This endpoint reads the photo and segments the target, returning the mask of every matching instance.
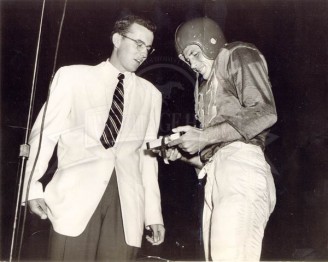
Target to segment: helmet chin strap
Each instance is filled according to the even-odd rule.
[[[199,120],[198,107],[199,101],[198,103],[199,95],[199,73],[196,72],[196,78],[194,92],[195,108],[195,119]]]

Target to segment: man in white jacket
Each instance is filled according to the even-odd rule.
[[[51,85],[51,93],[46,111],[40,153],[36,161],[42,121],[45,105],[41,110],[32,129],[29,142],[31,147],[30,157],[27,163],[23,194],[24,202],[27,196],[30,211],[44,219],[49,218],[52,224],[49,248],[49,259],[58,261],[71,260],[79,261],[88,260],[97,260],[118,261],[135,259],[138,249],[141,245],[144,225],[152,231],[152,236],[147,236],[147,240],[156,245],[163,243],[165,233],[161,209],[157,160],[146,151],[146,142],[157,138],[162,102],[161,94],[151,83],[135,75],[135,71],[145,60],[150,53],[156,27],[149,21],[136,16],[128,16],[116,21],[112,34],[113,50],[109,59],[95,66],[77,65],[63,67],[58,70]],[[105,126],[110,129],[109,112],[112,107],[114,92],[119,85],[123,86],[123,111],[116,137],[106,145],[102,140]],[[58,169],[44,191],[39,180],[44,174],[57,144]],[[31,176],[30,187],[28,185]]]

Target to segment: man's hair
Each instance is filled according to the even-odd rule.
[[[131,25],[135,23],[145,27],[146,28],[152,32],[155,33],[156,29],[156,25],[151,21],[142,17],[134,15],[127,15],[116,21],[111,35],[115,34],[113,33],[126,34]]]

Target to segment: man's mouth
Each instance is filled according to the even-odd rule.
[[[198,72],[196,73],[202,74],[204,70],[204,67],[199,67],[201,68],[196,68],[194,71]]]

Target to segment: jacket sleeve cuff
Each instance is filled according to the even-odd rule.
[[[37,199],[40,198],[44,198],[44,193],[42,183],[38,181],[33,182],[33,180],[30,186],[30,191],[29,189],[27,200]],[[26,199],[26,191],[27,190],[23,191],[21,204],[24,205],[25,205]]]

